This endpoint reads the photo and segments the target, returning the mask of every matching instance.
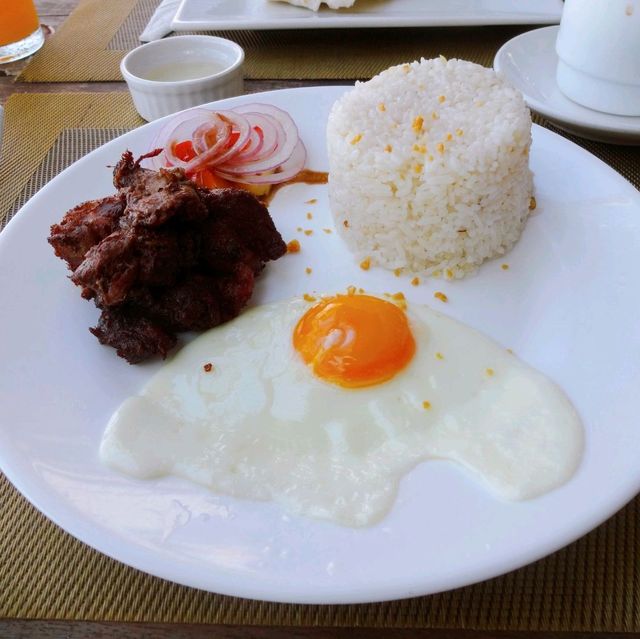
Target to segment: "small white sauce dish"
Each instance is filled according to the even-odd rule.
[[[137,111],[145,120],[150,121],[201,104],[243,94],[243,73],[244,51],[240,46],[229,40],[213,36],[193,35],[172,37],[143,45],[129,52],[123,59],[120,66],[121,72],[127,84]]]

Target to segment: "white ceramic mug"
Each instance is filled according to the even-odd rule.
[[[582,105],[596,110],[619,115],[640,116],[640,0],[565,0],[556,49],[559,58],[556,77],[558,86],[563,93],[572,100]]]

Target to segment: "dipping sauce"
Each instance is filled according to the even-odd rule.
[[[196,79],[213,75],[223,71],[226,67],[218,61],[195,61],[173,62],[161,65],[144,73],[144,78],[153,81],[167,82]]]
[[[328,180],[328,172],[323,172],[315,171],[308,169],[303,169],[293,177],[286,181],[270,185],[265,185],[271,188],[265,189],[265,193],[256,193],[254,189],[248,189],[258,196],[265,205],[269,205],[280,188],[294,183],[317,184],[327,184]]]

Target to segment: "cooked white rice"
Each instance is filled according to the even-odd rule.
[[[387,268],[460,278],[487,259],[506,253],[518,239],[529,213],[533,189],[532,175],[528,165],[532,119],[520,93],[496,76],[494,71],[466,61],[440,58],[392,67],[350,91],[335,103],[328,120],[329,194],[334,222],[356,257]]]

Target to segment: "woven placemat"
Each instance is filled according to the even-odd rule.
[[[5,108],[5,123],[0,158],[0,229],[21,206],[43,185],[64,168],[93,149],[119,134],[145,123],[136,112],[129,94],[125,92],[110,93],[15,94],[8,99]],[[110,137],[103,134],[86,134],[84,138],[72,139],[70,144],[61,144],[62,135],[69,135],[64,131],[77,130],[90,132],[94,129],[115,129]]]
[[[369,78],[392,65],[425,57],[461,57],[489,67],[499,47],[506,41],[530,27],[501,27],[370,29],[337,29],[258,31],[218,31],[209,33],[236,41],[246,50],[245,78],[255,80],[363,79]],[[161,0],[83,0],[77,8],[25,69],[18,80],[30,82],[114,81],[122,79],[119,69],[119,63],[124,54],[140,44],[138,37]]]
[[[595,531],[561,551],[527,567],[480,584],[437,595],[377,604],[338,606],[287,605],[252,601],[213,594],[162,581],[114,561],[75,540],[38,512],[0,475],[0,617],[126,621],[283,625],[472,628],[481,629],[603,631],[640,631],[640,497]],[[4,152],[0,160],[0,227],[37,190],[62,169],[92,149],[141,123],[126,93],[16,94],[7,101]],[[585,143],[640,187],[640,149]]]

